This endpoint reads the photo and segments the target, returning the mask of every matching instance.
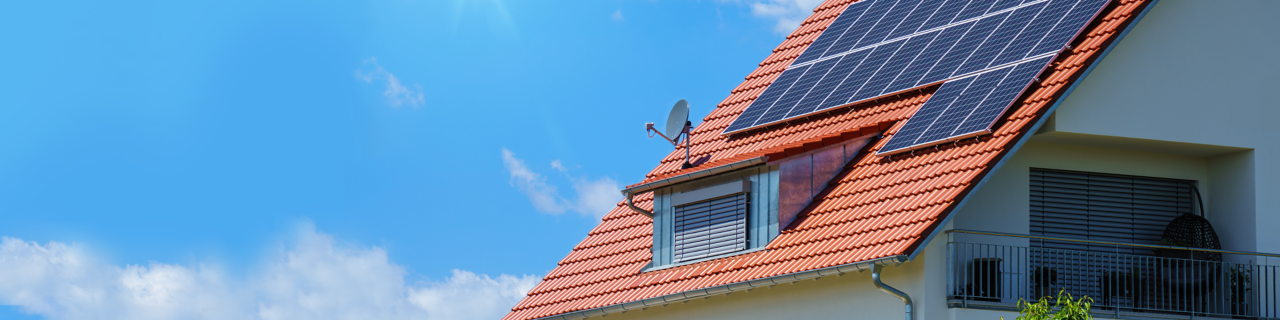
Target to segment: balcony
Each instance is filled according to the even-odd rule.
[[[1121,318],[1202,318],[1271,319],[1280,318],[1280,282],[1279,255],[1275,254],[1066,239],[981,231],[951,230],[948,234],[948,254],[947,289],[949,307],[1014,310],[1018,300],[1032,301],[1044,296],[1054,296],[1063,289],[1075,297],[1089,296],[1094,300],[1093,311],[1095,316]],[[1031,244],[1046,241],[1075,244],[1086,250],[1049,249]],[[1216,253],[1224,262],[1206,260]]]

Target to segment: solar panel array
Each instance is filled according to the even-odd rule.
[[[936,142],[931,138],[947,139],[976,127],[986,131],[1053,57],[1064,48],[1110,0],[865,0],[852,4],[725,130],[725,134],[742,131],[940,82],[947,82],[904,127],[924,126],[913,139],[893,137],[889,145],[905,148]],[[966,101],[956,106],[940,101],[945,90],[952,90],[952,101]],[[936,121],[916,120],[921,113],[937,113]],[[970,110],[966,113],[955,109],[964,106],[988,108],[982,111]],[[991,98],[1010,96],[1001,107]],[[940,117],[957,115],[966,114],[963,119]],[[897,149],[884,148],[881,153],[891,153]],[[997,80],[993,77],[1002,70],[1006,71]]]
[[[1028,79],[1040,73],[1054,55],[1048,54],[1042,57],[964,77],[947,81],[933,95],[888,142],[881,153],[892,153],[915,146],[926,146],[952,140],[970,137],[990,132],[995,119],[1004,113],[1011,104],[1024,90],[1030,84]]]

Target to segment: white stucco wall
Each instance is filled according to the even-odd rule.
[[[1231,228],[1233,232],[1220,232],[1225,246],[1231,249],[1280,253],[1280,233],[1269,231],[1280,228],[1280,188],[1280,171],[1273,164],[1280,163],[1280,125],[1280,101],[1272,94],[1280,85],[1280,40],[1280,1],[1259,0],[1206,1],[1184,0],[1160,0],[1061,105],[1044,131],[1045,141],[1194,155],[1206,158],[1207,171],[1201,185],[1207,187],[1208,218],[1219,228]]]
[[[609,320],[632,319],[709,320],[722,319],[904,319],[904,305],[899,298],[877,290],[872,283],[870,271],[848,273],[839,277],[831,276],[788,284],[702,299],[607,316]],[[917,309],[916,319],[944,319],[950,316],[942,294],[926,294],[926,292],[942,293],[946,284],[944,264],[930,261],[946,262],[945,243],[936,242],[915,260],[898,266],[885,267],[882,272],[882,282],[905,292],[913,298]]]

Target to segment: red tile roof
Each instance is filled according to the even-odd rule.
[[[686,291],[912,253],[991,168],[1014,147],[1065,90],[1133,18],[1148,0],[1124,0],[1110,5],[1076,41],[1072,51],[1062,54],[1036,84],[1029,88],[993,134],[888,158],[873,155],[888,139],[880,139],[847,166],[803,213],[762,251],[649,272],[640,272],[651,261],[652,221],[620,204],[503,319],[531,319],[614,305]],[[934,86],[759,130],[728,136],[720,134],[826,27],[852,0],[828,0],[790,36],[693,131],[691,153],[697,168],[680,170],[685,151],[675,149],[641,183],[766,155],[776,159],[881,130],[889,137],[937,90]],[[637,195],[636,206],[652,209],[652,193]]]

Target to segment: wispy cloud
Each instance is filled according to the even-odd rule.
[[[364,67],[360,70],[355,70],[355,77],[360,80],[369,83],[376,81],[384,82],[386,87],[383,94],[393,106],[399,106],[406,103],[415,107],[419,107],[425,104],[425,97],[420,86],[414,84],[410,87],[403,85],[397,77],[383,68],[378,62],[376,57],[372,57],[364,62]]]
[[[0,304],[14,305],[24,312],[52,319],[491,319],[499,318],[538,282],[538,277],[501,275],[494,277],[458,270],[442,282],[405,283],[405,268],[390,262],[384,249],[376,247],[359,247],[339,242],[308,224],[261,268],[247,276],[236,278],[214,266],[157,263],[120,266],[103,263],[80,246],[51,242],[43,245],[8,237],[0,239]]]
[[[619,194],[620,186],[616,181],[608,177],[602,177],[598,179],[591,179],[587,177],[576,177],[569,174],[567,168],[558,160],[553,161],[550,165],[553,169],[562,173],[571,182],[575,195],[575,200],[570,200],[561,196],[557,188],[547,182],[547,178],[529,168],[522,159],[517,158],[510,150],[502,148],[502,157],[504,166],[510,174],[511,184],[527,196],[537,211],[556,215],[571,211],[597,218],[601,218],[616,206],[623,197]]]
[[[775,20],[774,32],[784,35],[788,35],[798,27],[813,11],[824,0],[765,0],[761,1],[750,1],[749,4],[752,14],[756,16]]]
[[[621,22],[625,20],[625,18],[620,8],[618,10],[611,14],[611,19],[616,22]]]

